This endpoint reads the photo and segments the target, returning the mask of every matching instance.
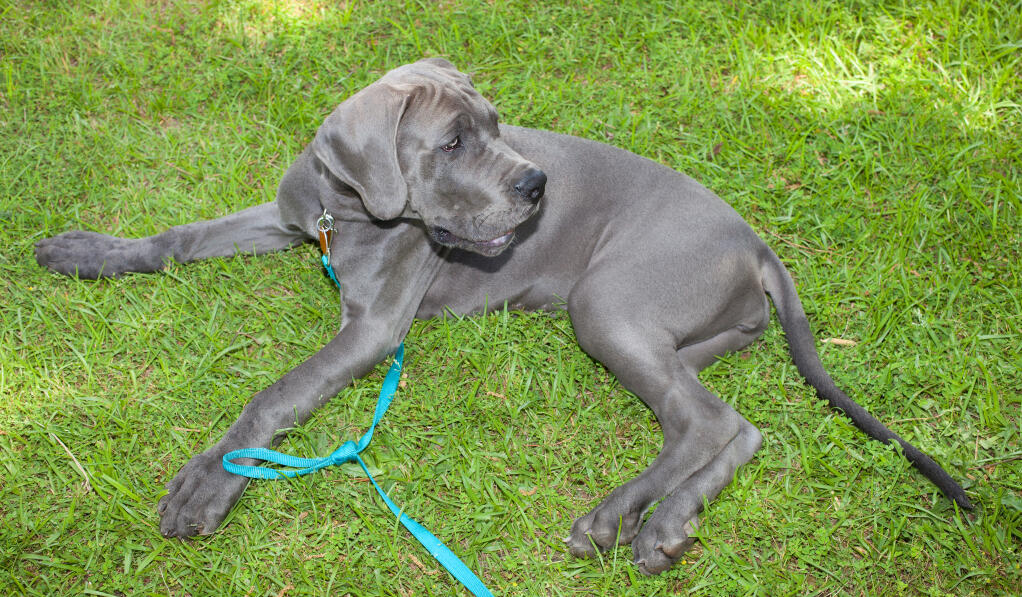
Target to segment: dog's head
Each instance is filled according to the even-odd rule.
[[[489,256],[497,255],[510,244],[516,227],[536,212],[545,188],[546,174],[509,147],[499,136],[496,109],[473,88],[469,78],[444,59],[431,58],[394,69],[338,106],[319,129],[313,142],[313,152],[332,174],[357,192],[368,214],[383,221],[405,216],[422,220],[434,241]]]

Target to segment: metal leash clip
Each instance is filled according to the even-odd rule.
[[[326,272],[335,285],[340,289],[341,285],[330,263],[330,247],[333,234],[336,231],[334,218],[324,208],[324,211],[317,221],[318,237],[322,254],[321,258],[321,262]]]
[[[324,211],[317,221],[318,237],[322,254],[329,258],[330,254],[330,245],[332,236],[336,229],[333,217],[324,208]]]

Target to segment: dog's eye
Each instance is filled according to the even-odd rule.
[[[461,146],[460,137],[456,137],[448,143],[440,147],[445,152],[451,152]]]

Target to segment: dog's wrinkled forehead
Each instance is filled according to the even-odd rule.
[[[416,112],[419,122],[432,123],[441,128],[446,124],[443,120],[455,115],[467,116],[486,124],[496,124],[497,114],[493,106],[475,90],[468,75],[456,69],[453,64],[441,58],[431,58],[401,66],[386,73],[378,82],[392,87],[408,89],[415,99],[408,104],[408,109]]]
[[[441,58],[427,58],[416,62],[403,65],[389,71],[381,78],[379,82],[392,83],[406,83],[413,82],[417,79],[433,80],[445,84],[459,83],[471,87],[471,81],[468,75],[460,71],[450,62]]]

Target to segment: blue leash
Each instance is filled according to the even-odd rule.
[[[328,456],[319,458],[302,458],[263,448],[249,448],[232,451],[223,456],[223,468],[231,473],[251,478],[270,479],[290,478],[311,473],[330,465],[338,465],[348,462],[357,462],[361,467],[380,496],[399,521],[430,553],[443,566],[476,597],[494,597],[485,586],[457,556],[424,527],[403,513],[386,494],[371,475],[366,465],[359,455],[370,443],[375,429],[392,402],[398,386],[404,355],[404,346],[402,342],[398,347],[391,365],[383,382],[371,425],[357,443],[349,440]],[[319,223],[321,239],[326,235],[325,249],[322,261],[331,278],[340,289],[340,285],[329,265],[329,233],[333,232],[333,220],[325,212]],[[252,458],[290,467],[297,470],[285,470],[237,464],[231,461],[241,458]]]

